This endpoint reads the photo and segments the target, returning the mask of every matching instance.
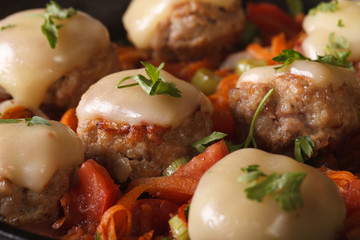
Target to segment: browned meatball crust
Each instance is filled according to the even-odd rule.
[[[184,156],[193,154],[193,149],[188,145],[210,134],[212,130],[212,123],[210,114],[205,114],[198,110],[192,116],[187,119],[179,126],[175,128],[166,128],[154,125],[142,125],[132,126],[125,123],[119,123],[102,120],[88,120],[80,121],[77,130],[79,136],[83,142],[85,147],[85,154],[87,158],[92,158],[105,165],[112,175],[120,181],[125,181],[124,177],[129,174],[123,166],[127,164],[131,168],[130,178],[135,179],[141,177],[159,176],[164,168],[176,159]]]
[[[255,127],[255,139],[260,148],[273,152],[287,153],[291,155],[293,151],[295,138],[301,136],[309,136],[315,143],[314,153],[321,151],[331,151],[342,143],[352,135],[359,130],[359,119],[357,111],[360,105],[360,93],[359,88],[353,88],[344,84],[335,90],[331,87],[323,88],[319,88],[309,84],[307,77],[295,75],[289,73],[275,78],[268,83],[255,83],[244,82],[237,88],[232,89],[229,94],[229,105],[233,115],[238,133],[241,139],[246,137],[252,119],[256,109],[262,99],[270,89],[274,88],[275,92],[267,101],[259,115]]]
[[[0,178],[0,219],[11,224],[18,225],[29,224],[44,223],[51,224],[58,218],[61,211],[60,200],[63,194],[68,190],[73,170],[68,169],[66,170],[59,170],[52,178],[45,191],[41,193],[37,193],[25,188],[17,186],[7,179]]]
[[[172,12],[169,18],[160,22],[154,35],[152,41],[153,54],[156,59],[176,60],[186,60],[197,59],[205,57],[213,57],[230,50],[237,43],[240,38],[242,30],[244,26],[244,15],[240,1],[227,9],[211,4],[193,1],[193,2],[179,4]]]

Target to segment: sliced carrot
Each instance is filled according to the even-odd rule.
[[[70,128],[74,131],[76,132],[76,129],[78,124],[78,120],[76,114],[76,108],[70,108],[64,113],[60,121],[60,122],[64,124]]]
[[[213,108],[213,113],[212,117],[213,123],[213,130],[226,133],[233,136],[234,129],[234,125],[232,115],[228,106],[229,92],[232,88],[234,88],[238,80],[239,76],[238,74],[232,74],[223,78],[220,82],[215,93],[209,96],[210,101],[212,102]]]
[[[271,43],[271,56],[272,58],[278,56],[283,50],[287,49],[287,42],[284,33],[280,33],[272,38]]]
[[[272,56],[269,50],[261,46],[260,44],[256,43],[251,43],[246,47],[246,51],[250,53],[254,58],[258,59],[265,60],[270,64],[272,63]]]
[[[130,189],[136,186],[145,184],[150,186],[147,191],[154,197],[161,199],[165,199],[175,203],[183,203],[187,201],[191,198],[195,191],[198,181],[198,180],[192,178],[182,177],[174,177],[160,177],[142,178],[134,180],[130,183],[129,187]]]
[[[145,184],[141,184],[128,192],[113,206],[108,209],[102,216],[100,223],[97,228],[97,231],[100,235],[101,239],[113,240],[120,239],[124,236],[130,236],[132,227],[132,214],[131,212],[135,206],[137,198],[145,191],[150,187]]]
[[[212,166],[218,161],[228,154],[229,152],[224,140],[220,140],[222,141],[217,142],[206,148],[204,152],[196,156],[185,165],[178,168],[170,177],[179,177],[192,178],[200,181],[201,176]]]
[[[6,110],[6,111],[2,113],[1,118],[2,119],[13,119],[26,118],[30,118],[34,115],[29,110],[22,106],[18,106],[11,108]]]
[[[336,171],[325,167],[321,167],[320,170],[323,172],[336,183],[342,193],[345,193],[348,189],[350,185],[350,183],[356,179],[358,178],[355,175],[348,171]]]

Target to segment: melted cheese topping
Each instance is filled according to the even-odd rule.
[[[354,74],[350,69],[346,68],[338,67],[333,65],[314,62],[302,60],[296,60],[291,64],[285,67],[275,71],[274,66],[270,66],[260,67],[254,68],[247,71],[241,75],[237,83],[238,88],[242,82],[265,83],[269,83],[273,79],[279,76],[290,73],[295,75],[308,77],[311,84],[320,88],[324,88],[330,85],[335,89],[345,84],[358,88],[358,84],[356,78]]]
[[[145,49],[151,47],[151,41],[153,34],[157,27],[158,23],[170,17],[172,10],[176,5],[194,1],[192,0],[132,0],[128,8],[123,17],[123,22],[124,26],[127,31],[128,37],[137,48],[141,48]],[[198,2],[202,2],[220,6],[221,7],[228,7],[235,3],[238,0],[197,0]]]
[[[140,86],[119,89],[115,86],[122,78],[139,74],[147,76],[144,69],[130,70],[124,71],[109,75],[105,77],[93,85],[82,97],[77,110],[77,115],[80,121],[87,119],[103,119],[116,122],[125,122],[134,125],[145,124],[155,124],[167,127],[168,126],[175,127],[179,125],[200,107],[202,111],[211,114],[212,110],[211,103],[203,93],[191,84],[177,78],[162,70],[161,74],[166,81],[175,83],[177,88],[181,91],[182,97],[176,98],[165,95],[160,95],[150,96],[142,90]],[[122,84],[134,83],[134,80],[128,80]]]
[[[30,127],[26,126],[25,120],[18,123],[4,124],[0,124],[0,176],[9,180],[16,185],[20,187],[24,187],[38,193],[44,191],[48,183],[57,170],[72,167],[74,168],[82,163],[84,158],[83,146],[81,141],[73,131],[61,123],[54,121],[49,121],[51,126],[41,125],[43,124],[35,125]]]
[[[47,89],[52,83],[71,70],[85,66],[92,55],[110,44],[108,30],[97,20],[84,13],[79,12],[74,16],[68,19],[58,21],[54,20],[55,23],[64,25],[59,29],[58,44],[55,49],[51,49],[45,36],[41,31],[41,25],[45,22],[43,18],[33,16],[45,12],[41,9],[23,11],[12,15],[0,21],[0,26],[15,25],[15,27],[0,31],[0,84],[19,104],[29,108],[35,108],[39,106],[43,100]]]
[[[230,240],[244,239],[279,240],[320,240],[327,240],[334,239],[341,227],[345,218],[346,210],[343,198],[334,182],[320,171],[305,164],[300,163],[286,156],[272,154],[256,149],[242,149],[228,155],[213,166],[202,176],[192,199],[189,215],[189,235],[192,240],[215,240],[219,239]],[[260,165],[259,169],[268,175],[274,172],[281,173],[299,171],[307,174],[301,186],[301,193],[303,200],[303,207],[290,212],[284,211],[278,202],[274,201],[274,196],[267,196],[260,202],[248,199],[244,190],[248,185],[236,179],[244,173],[241,169],[254,164]]]
[[[318,12],[314,15],[307,15],[303,23],[303,27],[307,35],[302,45],[305,55],[312,59],[316,59],[318,55],[324,55],[325,46],[329,44],[329,37],[330,33],[334,32],[336,37],[344,37],[350,44],[350,49],[352,53],[349,59],[350,61],[359,60],[360,58],[360,29],[359,25],[360,21],[360,6],[357,1],[351,1],[343,0],[338,2],[339,10],[334,12]],[[341,20],[344,26],[340,28],[337,23]]]

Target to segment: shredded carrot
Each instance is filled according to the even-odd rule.
[[[226,133],[232,135],[234,131],[234,125],[232,115],[229,109],[228,104],[228,99],[229,99],[228,95],[230,90],[235,87],[237,80],[238,82],[239,74],[232,74],[223,78],[220,82],[215,93],[209,96],[210,101],[212,102],[213,108],[213,113],[212,117],[213,123],[213,130]]]
[[[132,224],[132,216],[131,211],[135,206],[137,198],[145,191],[150,187],[146,184],[141,184],[134,188],[128,192],[121,198],[120,198],[116,204],[108,209],[103,215],[101,219],[100,223],[97,228],[97,231],[100,235],[100,239],[115,240],[124,236],[130,236],[131,232]]]
[[[358,178],[355,175],[348,171],[336,171],[325,167],[321,167],[320,170],[323,172],[336,183],[342,193],[346,192],[351,182]]]
[[[275,36],[271,39],[271,44],[270,48],[268,48],[264,47],[257,43],[252,43],[247,46],[246,51],[250,53],[254,58],[262,60],[266,60],[269,65],[274,65],[275,63],[276,62],[272,60],[272,58],[277,56],[284,50],[288,48],[288,46],[285,35],[284,33],[280,33]]]
[[[76,129],[78,124],[78,120],[76,114],[76,108],[70,108],[64,113],[60,121],[60,122],[64,124],[70,128],[74,131],[76,132]]]
[[[30,118],[34,115],[31,112],[24,107],[22,106],[17,106],[6,110],[1,116],[1,119],[13,119],[26,118]]]

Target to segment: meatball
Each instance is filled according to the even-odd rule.
[[[255,138],[258,146],[272,152],[292,154],[294,146],[294,140],[301,136],[309,136],[315,143],[314,152],[315,156],[319,151],[332,151],[338,146],[359,130],[359,119],[358,112],[360,101],[360,89],[353,72],[349,69],[309,61],[299,60],[294,62],[289,66],[279,70],[275,73],[274,66],[261,67],[250,70],[241,76],[235,88],[229,91],[229,106],[232,111],[238,135],[242,139],[247,135],[250,124],[256,109],[261,100],[270,89],[274,88],[275,92],[267,101],[259,115],[255,127]]]
[[[153,53],[153,57],[157,59],[168,60],[188,60],[199,59],[205,57],[214,57],[232,49],[236,43],[237,44],[244,26],[245,20],[244,14],[240,0],[214,1],[201,0],[197,1],[163,1],[165,0],[152,1],[150,6],[146,0],[137,0],[132,2],[124,16],[123,21],[129,37],[136,47],[144,49],[151,49]]]
[[[18,104],[32,110],[44,105],[59,108],[75,107],[87,88],[102,77],[119,69],[116,46],[110,42],[108,31],[102,23],[83,12],[78,11],[75,15],[63,20],[53,19],[55,24],[60,26],[58,30],[58,43],[54,48],[50,47],[46,37],[42,34],[41,29],[44,19],[38,15],[44,14],[45,9],[35,9],[15,13],[0,21],[0,26],[13,26],[2,31],[0,35],[0,50],[1,54],[0,63],[0,95],[3,99],[12,99]]]
[[[173,82],[182,93],[182,98],[176,98],[164,95],[149,96],[138,86],[121,89],[115,87],[118,81],[127,76],[140,74],[145,75],[144,69],[138,69],[115,73],[104,78],[92,86],[83,96],[77,108],[77,115],[79,120],[77,132],[84,144],[86,157],[95,159],[107,168],[114,177],[121,182],[125,181],[128,177],[135,179],[140,177],[159,176],[164,168],[165,168],[178,158],[193,154],[193,149],[188,145],[210,134],[212,130],[212,123],[211,119],[212,107],[210,102],[199,90],[189,83],[178,79],[162,70],[161,75],[169,82]]]
[[[23,120],[19,120],[15,123],[1,123],[0,128],[2,133],[0,137],[0,153],[1,157],[0,162],[0,219],[11,224],[18,225],[41,223],[51,224],[59,217],[61,210],[60,203],[60,199],[64,193],[69,189],[70,182],[75,170],[84,160],[83,146],[81,141],[72,130],[59,122],[49,121],[49,125],[39,124],[30,126]]]

